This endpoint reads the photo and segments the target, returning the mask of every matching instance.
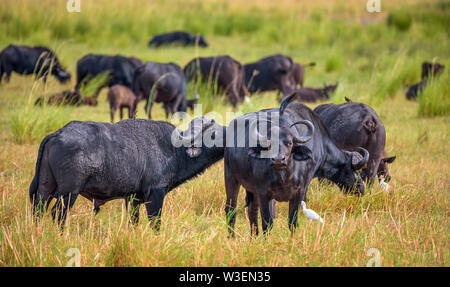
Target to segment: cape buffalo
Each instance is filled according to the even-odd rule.
[[[261,213],[263,231],[267,232],[271,228],[274,215],[274,201],[289,201],[289,225],[292,231],[296,227],[298,208],[301,201],[305,201],[307,189],[313,177],[325,177],[334,182],[346,192],[356,189],[360,194],[364,194],[364,186],[357,173],[367,162],[369,155],[365,149],[359,148],[365,156],[361,156],[358,152],[350,152],[338,148],[330,137],[327,129],[317,115],[307,107],[299,103],[288,104],[296,97],[292,95],[283,100],[279,109],[269,109],[247,114],[232,121],[227,130],[227,144],[224,155],[225,183],[227,197],[225,210],[230,232],[232,236],[235,222],[235,211],[239,190],[241,185],[245,188],[247,195],[248,215],[252,232],[258,233],[258,208]],[[267,122],[271,132],[264,134],[257,130],[257,125]],[[236,126],[244,128],[249,132],[232,136],[231,129],[235,130]],[[235,142],[246,140],[240,146]],[[229,143],[234,140],[234,145]],[[252,139],[255,144],[251,145]]]
[[[279,91],[285,96],[289,95],[294,90],[294,82],[291,81],[291,76],[294,66],[294,64],[291,58],[283,55],[274,55],[261,59],[256,62],[244,65],[245,75],[245,85],[250,93],[270,91]]]
[[[119,55],[112,56],[106,55],[88,54],[81,58],[77,63],[77,80],[75,89],[79,89],[82,85],[89,81],[94,77],[102,73],[108,72],[109,73],[107,81],[98,87],[93,96],[97,97],[103,87],[110,87],[116,84],[120,84],[132,89],[133,75],[137,67],[139,67],[142,63],[139,59],[132,57],[126,57]]]
[[[156,35],[149,41],[149,47],[159,47],[163,45],[167,45],[176,44],[184,46],[197,45],[201,47],[208,47],[208,44],[205,39],[202,35],[193,35],[189,33],[181,31],[177,31],[168,33]]]
[[[68,90],[64,90],[62,93],[54,94],[48,97],[47,104],[54,105],[69,105],[78,106],[82,105],[97,106],[97,101],[95,98],[85,97],[82,96],[79,90],[73,90],[75,91]],[[42,105],[44,101],[45,97],[40,97],[36,100],[35,105]]]
[[[52,209],[53,218],[58,217],[58,221],[63,227],[67,213],[73,205],[79,194],[93,202],[95,210],[108,201],[121,198],[128,199],[133,198],[131,203],[134,209],[132,221],[136,223],[139,219],[139,204],[145,204],[148,216],[155,228],[159,229],[161,211],[165,195],[179,185],[200,174],[223,157],[223,144],[211,147],[201,144],[209,137],[223,142],[226,128],[217,124],[208,117],[200,117],[192,120],[187,131],[181,132],[174,126],[168,122],[137,119],[130,119],[114,123],[84,122],[74,121],[44,138],[40,145],[36,165],[35,174],[30,186],[29,193],[33,208],[33,214],[39,215],[47,209],[52,199],[58,200]],[[174,146],[178,141],[180,146]]]
[[[330,94],[334,93],[336,89],[338,84],[335,85],[326,85],[325,84],[323,88],[313,88],[305,87],[295,90],[294,93],[299,100],[303,102],[314,102],[320,100],[327,100],[330,98]]]
[[[382,179],[386,182],[390,180],[387,164],[392,163],[396,157],[388,157],[385,150],[386,134],[384,126],[381,120],[375,111],[370,107],[362,103],[349,102],[342,104],[328,104],[320,105],[314,110],[328,129],[331,137],[340,148],[351,151],[355,151],[358,147],[362,147],[368,150],[370,155],[367,165],[361,172],[362,178],[372,184],[377,174],[381,181]]]
[[[110,110],[111,122],[114,122],[114,115],[116,110],[120,109],[120,120],[124,119],[123,118],[123,109],[128,107],[128,114],[129,118],[135,118],[136,114],[137,99],[135,95],[131,90],[124,86],[120,85],[114,85],[109,89],[107,97],[110,106]]]
[[[184,74],[180,67],[174,63],[167,63],[167,64],[152,62],[149,61],[137,69],[134,74],[133,81],[133,88],[138,100],[146,98],[146,104],[145,108],[148,113],[149,118],[151,118],[151,107],[154,102],[162,102],[164,106],[166,117],[167,118],[169,113],[186,112],[188,106],[192,107],[198,98],[190,100],[186,99],[186,82]]]
[[[313,62],[312,62],[306,65],[302,65],[298,63],[294,62],[293,64],[293,68],[291,72],[290,77],[291,85],[293,85],[293,88],[302,87],[303,87],[304,81],[304,79],[305,67],[309,67],[317,65]]]
[[[196,81],[199,76],[209,83],[213,83],[216,81],[219,88],[223,90],[224,93],[228,95],[230,101],[233,106],[237,106],[237,104],[243,100],[246,93],[246,89],[243,85],[244,81],[244,71],[241,64],[230,56],[217,56],[215,57],[206,57],[208,58],[201,57],[193,59],[184,67],[184,71],[187,81]]]
[[[46,47],[37,46],[33,47],[13,45],[10,45],[0,52],[0,84],[4,74],[6,74],[5,80],[9,82],[12,71],[24,75],[35,74],[38,79],[42,77],[45,82],[49,73],[49,69],[51,69],[50,74],[56,77],[59,82],[63,83],[70,80],[71,76],[61,65],[54,52]]]

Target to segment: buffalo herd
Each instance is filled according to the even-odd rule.
[[[116,199],[124,199],[128,208],[132,208],[131,222],[135,224],[139,221],[139,205],[145,204],[148,218],[155,229],[159,229],[164,198],[168,192],[205,171],[209,167],[223,158],[226,196],[225,209],[229,231],[233,237],[238,194],[241,186],[245,189],[251,234],[258,234],[258,212],[261,217],[263,233],[267,233],[272,228],[276,202],[289,202],[288,226],[293,232],[297,224],[299,206],[306,198],[308,187],[314,178],[333,183],[345,193],[362,196],[376,179],[385,184],[391,179],[388,167],[397,157],[388,155],[386,148],[386,130],[379,116],[370,106],[350,101],[340,104],[321,104],[313,110],[300,102],[326,101],[337,88],[338,83],[318,88],[304,87],[305,68],[315,66],[314,62],[302,65],[281,54],[272,55],[244,65],[227,55],[194,58],[182,68],[176,63],[143,62],[133,57],[88,54],[77,62],[75,89],[36,100],[36,105],[49,104],[96,105],[99,92],[104,87],[108,87],[107,99],[110,105],[111,123],[73,121],[43,139],[38,150],[35,173],[29,189],[34,214],[39,215],[47,209],[53,199],[52,216],[63,226],[68,212],[80,195],[92,201],[96,214],[104,203]],[[283,96],[279,107],[250,112],[234,119],[225,127],[206,116],[194,118],[183,132],[169,122],[136,119],[137,104],[143,99],[150,120],[152,103],[162,103],[167,116],[193,108],[199,98],[187,99],[187,83],[200,80],[214,83],[235,107],[251,94],[274,91]],[[45,80],[51,74],[62,83],[70,80],[70,73],[65,70],[52,50],[47,48],[9,45],[0,54],[0,83],[5,73],[7,82],[12,72],[34,75]],[[209,45],[203,36],[178,31],[154,36],[149,43],[152,48],[172,44],[206,47]],[[414,100],[431,78],[442,73],[444,66],[437,63],[423,62],[421,82],[409,88],[406,98]],[[83,96],[80,91],[91,79],[103,73],[107,74],[106,80],[90,96]],[[114,114],[120,110],[120,122],[114,124]],[[125,107],[130,119],[122,120]]]

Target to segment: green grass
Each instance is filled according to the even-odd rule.
[[[65,13],[65,1],[0,0],[0,49],[9,44],[46,45],[55,49],[60,60],[73,75],[71,82],[63,85],[50,77],[47,85],[34,88],[33,78],[13,74],[10,83],[1,82],[0,89],[0,266],[66,266],[68,259],[65,254],[70,247],[81,250],[81,266],[365,266],[370,258],[366,254],[371,247],[381,250],[381,266],[449,266],[449,260],[449,154],[448,145],[450,141],[448,71],[429,85],[417,102],[406,101],[405,94],[408,86],[419,81],[421,62],[435,59],[449,68],[450,45],[447,1],[410,0],[401,2],[383,1],[382,13],[368,14],[364,2],[352,0],[314,1],[180,1],[82,1],[81,13]],[[34,171],[39,143],[43,137],[71,120],[110,122],[105,88],[100,94],[98,107],[82,106],[74,108],[35,107],[29,95],[47,95],[75,87],[76,61],[87,53],[121,54],[159,62],[174,62],[183,66],[195,57],[228,54],[245,64],[274,53],[288,54],[301,63],[317,62],[315,67],[305,69],[305,86],[315,87],[339,81],[339,87],[330,102],[343,103],[345,96],[371,105],[383,121],[387,135],[386,151],[398,157],[391,167],[390,193],[385,193],[377,185],[361,198],[343,195],[335,186],[319,185],[315,179],[309,188],[307,205],[325,218],[326,225],[312,224],[301,214],[297,232],[291,236],[287,226],[288,204],[278,203],[274,228],[270,236],[251,239],[242,190],[238,203],[235,239],[227,239],[225,212],[225,192],[222,161],[209,168],[204,174],[180,186],[167,195],[162,212],[162,229],[158,234],[151,229],[141,206],[141,221],[135,228],[128,225],[123,201],[116,200],[106,204],[97,216],[93,215],[91,202],[80,197],[70,213],[63,235],[47,214],[39,223],[32,223],[28,190]],[[205,34],[210,45],[207,49],[175,47],[151,49],[146,45],[153,34],[174,29],[184,29]],[[234,109],[214,86],[202,83],[189,83],[188,97],[193,98],[197,89],[204,112],[215,111],[224,118]],[[250,102],[241,104],[236,111],[243,113],[279,106],[276,93],[254,94]],[[408,29],[388,24],[388,16],[403,11],[412,18]],[[162,104],[154,103],[151,118],[165,120]],[[138,118],[145,118],[144,103],[138,105]],[[307,104],[313,109],[317,104]]]
[[[443,116],[450,115],[450,74],[447,73],[441,77],[437,78],[432,78],[425,88],[422,93],[419,93],[418,97],[418,101],[419,105],[418,112],[419,116],[431,117],[436,116]]]

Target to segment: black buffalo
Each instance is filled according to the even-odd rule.
[[[299,203],[305,200],[308,186],[314,177],[325,177],[336,183],[339,187],[348,192],[355,190],[360,194],[364,194],[364,185],[357,172],[366,164],[369,156],[365,149],[360,148],[364,155],[339,149],[333,141],[318,115],[303,104],[293,103],[287,106],[296,96],[292,95],[283,100],[279,109],[269,109],[247,114],[232,121],[227,130],[227,146],[224,154],[225,182],[227,198],[225,211],[231,234],[233,234],[235,219],[235,211],[239,190],[241,185],[245,188],[247,193],[248,215],[252,232],[258,233],[257,213],[259,208],[261,213],[263,231],[267,232],[271,228],[274,215],[274,201],[289,201],[289,225],[292,231],[296,226]],[[268,121],[271,132],[262,135],[257,129],[257,125]],[[249,130],[245,135],[240,137],[238,132],[232,137],[231,129],[239,130],[239,126]],[[245,139],[245,144],[240,146],[235,143]],[[272,155],[262,155],[273,149]],[[259,144],[250,145],[251,139]],[[234,139],[234,145],[229,144]],[[268,112],[272,116],[266,116]]]
[[[186,112],[188,106],[192,108],[198,98],[189,101],[186,97],[186,82],[184,73],[178,65],[174,63],[167,63],[167,64],[152,62],[149,61],[137,69],[134,74],[133,83],[133,88],[138,100],[146,99],[146,104],[145,108],[148,113],[149,118],[151,118],[151,106],[154,102],[163,103],[167,119],[169,113]]]
[[[112,86],[118,84],[125,86],[132,89],[133,79],[133,75],[135,71],[142,63],[139,59],[132,57],[126,57],[119,55],[112,56],[108,55],[88,54],[81,58],[77,63],[77,80],[75,89],[80,89],[81,85],[86,83],[96,76],[102,73],[109,73],[108,78],[105,83],[99,86],[95,92],[93,97],[97,97],[102,88]]]
[[[329,99],[331,94],[336,90],[338,84],[334,84],[336,85],[326,85],[325,84],[323,88],[313,88],[305,87],[295,90],[294,94],[296,95],[297,99],[303,102],[313,102],[323,100],[327,100]]]
[[[445,66],[438,63],[424,62],[422,64],[422,68],[421,79],[424,80],[428,79],[431,75],[432,77],[440,75],[443,71],[445,67]]]
[[[181,31],[177,31],[168,33],[156,35],[149,41],[149,47],[159,47],[165,45],[169,45],[176,44],[184,46],[197,45],[201,47],[208,47],[208,44],[205,39],[202,35],[193,35],[189,33]]]
[[[186,132],[179,132],[177,128],[168,122],[137,119],[128,119],[114,124],[94,122],[71,122],[59,130],[44,138],[39,148],[35,174],[30,186],[29,193],[33,208],[33,214],[39,215],[47,209],[52,199],[56,198],[57,202],[52,209],[53,218],[57,218],[62,227],[68,212],[79,195],[93,201],[95,210],[108,201],[121,198],[126,199],[133,199],[131,203],[134,209],[132,221],[136,223],[139,219],[139,205],[145,203],[148,217],[158,230],[165,195],[171,190],[199,174],[223,157],[224,148],[219,146],[208,147],[197,145],[207,138],[219,139],[224,136],[225,128],[205,116],[192,120]],[[180,143],[174,146],[174,140]]]
[[[218,87],[226,94],[227,94],[232,105],[235,106],[245,98],[246,90],[244,85],[244,70],[242,65],[236,60],[229,56],[217,56],[215,57],[203,57],[195,58],[188,63],[184,68],[184,72],[186,76],[187,81],[196,81],[200,77],[209,83],[213,83],[217,82]]]
[[[5,73],[6,75],[5,79],[8,83],[12,72],[26,75],[35,74],[38,79],[42,77],[45,82],[49,73],[54,76],[62,83],[69,81],[71,76],[61,65],[54,52],[48,48],[39,46],[33,47],[13,45],[10,45],[0,52],[0,83]]]
[[[361,173],[363,180],[367,181],[371,184],[373,183],[377,174],[380,180],[389,181],[390,177],[387,164],[392,163],[396,157],[388,157],[385,150],[386,138],[385,128],[381,120],[375,111],[370,107],[362,103],[351,102],[342,104],[328,104],[320,105],[314,110],[328,129],[331,137],[338,147],[351,151],[356,151],[358,147],[362,147],[368,150],[370,155],[366,166]]]
[[[293,82],[291,81],[291,77],[294,66],[294,64],[291,58],[283,55],[274,55],[261,59],[257,62],[246,64],[244,65],[245,77],[245,85],[250,93],[270,91],[279,91],[285,96],[289,95],[295,87]]]

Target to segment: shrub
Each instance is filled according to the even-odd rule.
[[[412,23],[412,16],[405,12],[393,12],[395,13],[390,13],[387,19],[387,22],[388,26],[392,26],[394,27],[400,31],[408,31]]]

